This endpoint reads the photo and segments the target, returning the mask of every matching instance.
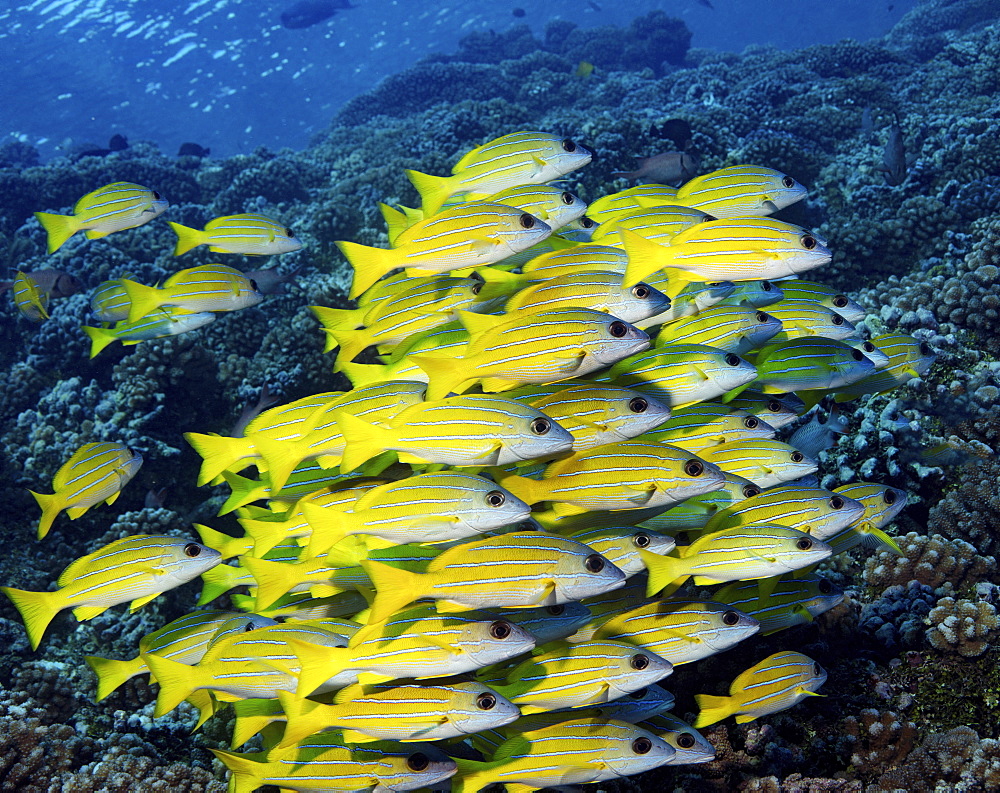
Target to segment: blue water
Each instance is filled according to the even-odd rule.
[[[713,9],[694,0],[617,2],[567,0],[483,2],[472,0],[357,0],[356,7],[306,29],[285,29],[279,15],[290,3],[189,0],[177,4],[160,0],[35,0],[0,11],[0,143],[12,136],[36,146],[46,158],[85,144],[105,146],[112,133],[157,143],[165,153],[174,154],[181,143],[193,140],[221,157],[249,151],[258,146],[303,148],[345,101],[431,53],[454,53],[461,38],[474,31],[504,31],[516,24],[527,24],[540,39],[549,20],[565,19],[587,28],[605,25],[627,26],[633,18],[657,8],[683,20],[693,33],[692,46],[737,52],[752,44],[789,49],[851,37],[862,41],[882,34],[915,4],[915,0],[712,0]],[[511,12],[520,5],[527,12],[519,19]]]

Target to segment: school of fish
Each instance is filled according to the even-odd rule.
[[[816,455],[847,427],[833,411],[781,442],[776,432],[813,407],[890,390],[925,372],[935,357],[926,346],[903,334],[861,338],[862,307],[832,287],[799,278],[832,259],[825,239],[770,216],[807,195],[792,175],[744,164],[693,177],[680,186],[642,184],[586,203],[556,183],[592,160],[587,147],[548,133],[521,130],[465,153],[446,177],[407,171],[422,200],[419,208],[383,206],[390,248],[337,243],[353,270],[354,309],[311,307],[352,390],[320,393],[261,411],[234,435],[187,433],[202,461],[198,485],[225,484],[230,492],[220,514],[235,512],[244,533],[237,537],[197,524],[200,541],[144,534],[117,540],[71,563],[51,593],[1,588],[21,612],[33,649],[59,610],[85,621],[122,602],[134,609],[200,575],[203,607],[228,594],[229,606],[196,610],[144,637],[131,660],[89,657],[101,700],[137,674],[158,682],[157,717],[187,701],[200,712],[199,726],[230,705],[236,716],[231,751],[214,751],[230,771],[230,790],[407,790],[444,786],[465,793],[499,782],[519,791],[597,782],[714,758],[714,749],[696,730],[729,717],[751,722],[818,694],[827,674],[818,662],[790,649],[762,659],[733,680],[727,697],[698,692],[699,715],[693,727],[672,716],[671,669],[727,650],[756,633],[772,634],[810,621],[839,603],[845,594],[815,571],[818,562],[863,544],[899,550],[883,529],[907,503],[905,491],[861,481],[829,491],[818,486]],[[228,264],[211,264],[179,271],[157,287],[118,278],[93,290],[93,350],[192,331],[223,313],[263,301],[256,282]],[[42,509],[38,539],[102,502],[112,504],[143,459],[119,442],[81,446],[55,475],[52,494],[33,493]],[[93,239],[150,222],[168,209],[166,198],[138,184],[114,183],[82,197],[71,215],[38,214],[53,252],[80,230]],[[259,214],[214,218],[200,231],[175,224],[178,257],[199,244],[221,253],[270,256],[300,247],[291,230]],[[33,321],[46,319],[58,278],[20,273],[12,288],[18,308]],[[374,346],[379,363],[353,360]],[[258,751],[235,752],[259,734]]]

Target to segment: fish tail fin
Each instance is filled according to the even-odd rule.
[[[141,284],[123,277],[120,281],[130,301],[129,312],[127,321],[132,323],[151,313],[161,306],[161,293],[159,289]]]
[[[364,313],[364,309],[339,309],[322,306],[309,306],[310,310],[321,325],[328,329],[353,329],[361,326]]]
[[[367,328],[356,329],[352,328],[328,328],[324,328],[327,339],[324,349],[324,353],[338,347],[337,361],[351,362],[356,356],[373,343],[373,338],[371,330]]]
[[[180,256],[203,243],[204,232],[200,230],[191,228],[175,222],[168,223],[177,235],[177,242],[173,254],[175,257]]]
[[[207,604],[240,584],[240,572],[239,568],[224,564],[220,564],[202,573],[202,589],[197,604],[199,606]]]
[[[380,203],[379,208],[387,226],[388,236],[390,244],[394,246],[399,235],[416,222],[422,218],[411,218],[410,212],[415,212],[419,214],[419,210],[413,210],[405,211],[410,208],[396,208],[384,203]]]
[[[200,537],[202,544],[220,552],[224,561],[247,553],[251,544],[245,537],[234,537],[201,524],[194,523],[193,525]]]
[[[409,169],[404,172],[421,197],[423,214],[425,218],[437,213],[452,193],[449,177],[443,177],[427,174]]]
[[[620,228],[619,233],[623,246],[628,256],[628,262],[623,280],[623,284],[628,287],[644,280],[665,266],[667,258],[666,247],[643,237],[628,229]]]
[[[218,516],[227,514],[238,508],[267,497],[270,492],[269,484],[245,477],[231,471],[223,470],[221,475],[230,487],[231,493],[220,509]]]
[[[47,535],[57,515],[63,508],[62,500],[55,494],[44,494],[29,490],[42,510],[42,515],[40,519],[37,531],[37,539],[42,539]]]
[[[301,506],[303,519],[310,525],[311,532],[306,550],[307,556],[311,558],[325,553],[329,553],[331,548],[347,536],[346,520],[340,511],[325,508],[313,503],[303,502]]]
[[[716,723],[726,718],[732,713],[731,698],[726,696],[718,696],[703,694],[696,694],[695,698],[699,708],[699,714],[693,726],[699,729]]]
[[[73,216],[41,212],[34,212],[35,217],[46,231],[48,236],[48,253],[51,254],[55,252],[75,233],[79,230],[78,220]]]
[[[493,782],[491,771],[501,763],[495,762],[486,762],[460,758],[454,758],[458,768],[457,774],[449,780],[451,784],[451,793],[474,793],[487,786]]]
[[[267,465],[267,475],[272,492],[279,492],[287,483],[288,479],[295,468],[302,461],[303,457],[299,444],[294,441],[278,440],[263,436],[255,438],[255,446],[258,453]]]
[[[239,557],[240,564],[252,575],[256,582],[256,595],[254,612],[262,611],[272,605],[279,599],[286,594],[293,584],[288,574],[290,569],[286,563],[244,555]]]
[[[286,539],[286,533],[284,529],[285,523],[280,521],[242,518],[238,520],[246,533],[254,541],[253,555],[259,558]]]
[[[531,504],[537,503],[544,500],[544,494],[539,481],[514,474],[503,476],[497,476],[497,483],[526,503]]]
[[[376,590],[376,595],[370,611],[369,623],[377,623],[385,620],[423,595],[422,574],[409,571],[369,559],[360,560],[360,565],[368,576]]]
[[[342,455],[340,467],[342,473],[353,471],[370,459],[387,450],[384,440],[390,433],[386,428],[377,426],[349,413],[342,411],[334,415],[339,429],[343,436],[345,445]]]
[[[347,361],[341,361],[339,357],[334,367],[334,372],[342,372],[351,382],[355,389],[377,384],[390,380],[391,376],[386,371],[388,366],[377,364],[359,364]]]
[[[905,555],[892,537],[877,527],[869,525],[862,539],[862,545],[883,550],[887,550],[899,557],[904,557]]]
[[[160,717],[171,711],[194,692],[197,687],[197,668],[163,657],[150,654],[142,656],[150,670],[152,676],[158,684],[160,688],[154,712],[154,717]]]
[[[91,340],[90,358],[92,359],[118,338],[112,330],[107,328],[101,328],[90,326],[80,326],[84,332]]]
[[[385,249],[367,246],[347,241],[339,241],[335,243],[354,270],[354,275],[349,295],[351,299],[356,298],[389,272],[399,266],[398,255],[391,249]]]
[[[99,702],[108,696],[128,680],[149,670],[141,656],[130,660],[111,659],[95,656],[85,656],[85,660],[97,677],[97,701]]]
[[[253,442],[245,438],[235,438],[227,436],[189,432],[184,434],[185,439],[203,459],[197,483],[200,486],[210,483],[226,470],[246,457],[253,447]]]
[[[640,555],[647,568],[649,575],[647,587],[647,597],[652,597],[666,587],[672,585],[678,586],[690,576],[685,571],[687,565],[683,559],[666,555],[656,554],[640,548]]]
[[[329,726],[326,716],[329,707],[315,701],[303,698],[286,691],[278,691],[277,696],[283,710],[286,723],[284,735],[275,748],[286,748],[296,745],[305,738]]]
[[[475,378],[469,378],[469,363],[461,359],[440,356],[422,355],[410,355],[409,360],[427,373],[429,380],[425,399],[429,401],[436,400],[443,398],[452,392],[461,393],[464,385],[468,383],[475,382]]]
[[[0,587],[0,592],[4,593],[13,603],[20,613],[33,650],[36,650],[48,626],[64,605],[63,599],[58,592],[38,592],[21,590],[10,587]]]
[[[274,700],[256,699],[237,700],[233,705],[236,717],[230,746],[234,749],[241,746],[262,730],[269,724],[285,719],[282,711]]]
[[[298,681],[297,695],[304,697],[310,695],[325,682],[345,669],[350,660],[350,651],[343,647],[332,647],[306,642],[296,638],[290,638],[285,641],[296,655],[300,663]]]
[[[218,749],[210,749],[213,753],[231,772],[229,793],[251,793],[263,785],[269,764],[258,762],[245,755]]]

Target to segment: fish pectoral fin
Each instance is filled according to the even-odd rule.
[[[121,493],[121,490],[118,490],[110,496],[105,500],[105,504],[109,506],[113,505],[119,497]],[[119,475],[119,480],[121,483],[121,478]]]
[[[475,253],[483,255],[490,255],[501,244],[499,240],[490,239],[488,238],[475,238],[470,241],[470,245]]]
[[[101,614],[107,610],[108,606],[79,606],[72,609],[73,614],[76,619],[80,621],[87,621]]]
[[[775,203],[769,198],[764,198],[762,201],[762,207],[768,214],[772,214],[778,211],[779,209]]]
[[[153,600],[161,594],[158,592],[153,594],[141,597],[131,601],[129,608],[129,612],[132,613]]]

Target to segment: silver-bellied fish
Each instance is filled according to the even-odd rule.
[[[675,751],[674,757],[667,765],[685,765],[705,763],[715,759],[715,747],[691,726],[670,713],[660,713],[641,723],[643,727],[655,733],[670,745]]]
[[[747,723],[761,717],[790,708],[808,696],[818,696],[817,691],[826,681],[827,673],[819,664],[801,653],[785,651],[774,654],[740,674],[731,684],[729,696],[695,695],[700,711],[694,727],[708,726],[734,714],[738,724]]]
[[[208,245],[209,251],[257,256],[273,255],[299,250],[303,245],[288,227],[262,214],[248,213],[213,218],[202,230],[187,227],[175,222],[169,224],[177,235],[177,241],[173,256],[179,256],[201,245]]]
[[[221,264],[209,264],[180,271],[169,277],[161,287],[151,287],[123,278],[121,282],[130,301],[128,321],[133,323],[162,306],[174,306],[193,312],[207,311],[218,312],[234,311],[254,306],[264,300],[255,283],[237,269]]]
[[[844,599],[845,593],[826,578],[809,574],[798,578],[782,576],[766,597],[758,581],[731,582],[712,594],[714,600],[734,607],[751,616],[760,623],[762,635],[769,635],[799,625],[810,623],[818,616],[835,607]]]
[[[657,428],[644,433],[643,439],[652,440],[682,448],[697,454],[705,448],[735,441],[757,438],[764,439],[774,438],[775,430],[762,420],[746,411],[711,402],[702,402],[674,411],[666,422]]]
[[[424,215],[429,218],[450,198],[455,197],[464,200],[481,199],[508,188],[528,184],[545,184],[588,164],[592,158],[592,153],[568,138],[562,138],[545,132],[521,131],[494,139],[466,153],[453,167],[451,176],[439,177],[407,169],[406,174],[421,196]]]
[[[765,280],[758,281],[741,281],[735,284],[734,292],[723,301],[726,305],[730,305],[757,308],[764,308],[780,301],[784,298],[784,293],[779,284],[785,281],[778,282]]]
[[[677,193],[677,188],[669,185],[657,184],[645,184],[598,197],[588,205],[588,216],[593,218],[600,223],[617,215],[633,211],[638,208],[671,205],[675,204],[674,199]]]
[[[658,515],[639,520],[641,526],[673,535],[683,531],[701,531],[710,517],[723,509],[743,501],[761,492],[761,488],[744,478],[723,472],[723,484],[718,490],[689,498]]]
[[[623,287],[621,274],[596,271],[589,271],[559,276],[523,289],[508,299],[505,305],[505,312],[537,313],[563,307],[584,308],[608,313],[628,323],[633,323],[661,313],[669,307],[671,301],[660,292],[647,284],[640,282],[628,288]]]
[[[92,619],[113,606],[131,601],[130,611],[135,611],[161,594],[193,579],[221,562],[221,554],[199,543],[173,536],[133,535],[115,541],[71,563],[58,577],[58,590],[37,592],[0,587],[21,613],[32,648],[37,648],[48,626],[59,611],[70,608],[77,619],[83,621]]]
[[[832,286],[825,284],[795,279],[788,279],[778,282],[785,299],[798,300],[810,300],[821,304],[831,309],[840,315],[848,322],[855,324],[864,320],[866,315],[864,308],[855,301]]]
[[[677,321],[686,317],[694,316],[714,306],[724,302],[737,291],[737,286],[732,281],[706,283],[700,282],[688,284],[673,298],[669,309],[653,317],[635,322],[636,326],[644,329]],[[650,277],[650,281],[655,283],[668,282],[670,277],[661,272]]]
[[[135,476],[143,462],[142,455],[117,442],[96,442],[81,445],[58,470],[52,481],[53,494],[46,494],[29,491],[43,511],[37,530],[38,540],[45,537],[58,513],[65,509],[71,520],[77,519],[91,507],[103,501],[110,505],[114,503],[127,483]]]
[[[561,238],[574,242],[590,242],[593,234],[600,226],[598,222],[584,215],[579,218],[568,222],[557,231]]]
[[[874,337],[871,341],[879,351],[889,357],[889,364],[876,372],[866,372],[863,376],[830,388],[836,391],[834,395],[837,402],[849,401],[866,394],[876,394],[891,390],[927,372],[937,356],[929,345],[905,334],[891,333]]]
[[[561,530],[561,534],[584,544],[596,551],[609,560],[627,576],[635,575],[645,570],[645,565],[639,553],[639,549],[645,549],[653,553],[662,555],[671,551],[676,546],[673,539],[654,531],[630,526],[607,526],[571,528]]]
[[[803,400],[793,393],[766,394],[752,389],[748,389],[733,397],[727,395],[724,400],[727,405],[734,408],[741,409],[759,418],[775,429],[779,429],[792,423],[806,409]]]
[[[40,322],[49,318],[48,307],[49,300],[47,294],[41,289],[39,284],[30,274],[18,271],[13,279],[12,292],[15,305],[22,316],[33,322]]]
[[[766,216],[805,198],[807,190],[792,177],[770,168],[752,165],[738,165],[727,167],[696,177],[685,183],[679,189],[674,201],[679,205],[698,208],[718,218]]]
[[[170,204],[157,192],[131,182],[116,182],[97,189],[79,199],[74,207],[72,215],[61,215],[36,211],[35,216],[48,233],[48,253],[54,253],[76,232],[85,231],[88,239],[100,238],[117,231],[138,227],[152,220],[166,210]]]
[[[697,344],[711,346],[724,351],[742,355],[763,345],[782,331],[782,321],[771,314],[763,311],[741,306],[722,305],[712,307],[692,317],[681,319],[663,326],[655,341],[656,346],[683,344]]]
[[[431,561],[424,572],[413,572],[370,560],[361,561],[361,565],[377,589],[371,612],[372,621],[384,620],[412,602],[422,598],[433,598],[440,612],[471,609],[510,608],[552,605],[578,600],[623,586],[625,574],[590,547],[570,539],[536,532],[513,532],[498,536],[462,543],[446,550]]]
[[[834,405],[828,412],[826,421],[820,421],[820,411],[814,411],[811,420],[796,429],[788,439],[788,443],[812,458],[818,458],[820,453],[836,445],[838,437],[847,433],[849,425],[849,418],[839,413]]]
[[[457,358],[436,354],[410,355],[411,359],[429,374],[428,399],[439,399],[452,391],[460,392],[479,382],[485,391],[499,391],[530,383],[547,383],[584,375],[612,364],[649,347],[650,341],[646,333],[615,317],[591,309],[563,308],[523,316],[495,317],[459,311],[460,320],[470,333],[470,339],[463,355]]]
[[[840,554],[860,544],[887,549],[900,556],[904,555],[896,542],[882,530],[887,525],[895,518],[907,503],[907,492],[900,489],[872,482],[857,482],[835,488],[834,492],[846,498],[851,498],[861,503],[864,509],[864,514],[850,526],[827,540],[833,549],[833,554]]]
[[[675,236],[693,226],[713,219],[708,213],[686,207],[665,205],[638,209],[619,214],[606,220],[592,236],[593,242],[616,247],[622,247],[621,229],[626,229],[638,235],[662,245],[669,245]]]
[[[762,489],[804,477],[818,470],[818,463],[797,449],[777,440],[769,439],[747,439],[705,448],[698,453],[702,459],[715,465],[724,471],[748,479]]]
[[[838,312],[812,300],[806,299],[794,299],[786,298],[768,307],[768,313],[780,321],[782,326],[779,332],[774,335],[774,341],[778,342],[800,337],[815,336],[839,340],[847,339],[855,335],[856,331],[854,325],[848,321]]]
[[[155,339],[179,335],[193,331],[213,322],[217,318],[215,313],[203,311],[195,312],[170,306],[157,309],[133,322],[118,322],[114,328],[80,326],[91,341],[90,358],[94,358],[109,345],[116,341],[128,346]]]
[[[803,532],[774,524],[756,523],[702,535],[688,546],[678,546],[671,554],[663,556],[640,551],[649,571],[647,594],[651,596],[667,587],[675,589],[691,577],[697,585],[769,578],[806,567],[831,555],[831,547]]]

